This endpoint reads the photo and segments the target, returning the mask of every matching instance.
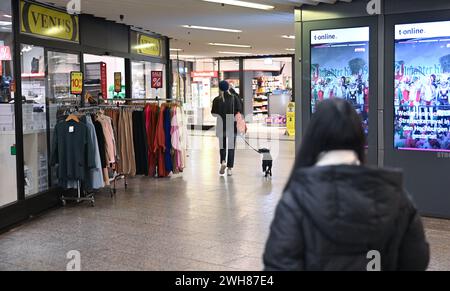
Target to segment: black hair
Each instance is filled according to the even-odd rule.
[[[362,120],[350,103],[342,99],[335,98],[324,101],[319,104],[316,112],[313,116],[303,138],[303,141],[295,163],[295,169],[315,166],[318,161],[320,154],[326,152],[336,150],[351,150],[356,152],[361,163],[365,163],[365,153],[366,139],[362,124]]]

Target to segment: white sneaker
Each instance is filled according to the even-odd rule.
[[[230,177],[233,175],[232,170],[233,169],[228,169],[227,171],[227,175]]]
[[[227,164],[225,163],[226,162],[222,163],[219,174],[221,175],[225,175],[225,172],[227,168]]]

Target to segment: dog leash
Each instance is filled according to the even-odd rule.
[[[250,144],[247,140],[243,135],[239,135],[239,138],[240,136],[242,140],[243,139],[246,144],[253,150],[257,153],[260,154],[259,150],[257,150],[252,146]]]

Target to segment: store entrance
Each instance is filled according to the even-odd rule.
[[[67,103],[72,104],[80,104],[79,98],[70,94],[70,71],[80,71],[80,59],[78,54],[49,51],[43,47],[23,44],[21,48],[21,55],[22,69],[21,74],[23,130],[24,160],[24,191],[27,198],[47,191],[57,185],[56,177],[52,173],[50,163],[52,147],[50,142],[58,119],[58,110]]]

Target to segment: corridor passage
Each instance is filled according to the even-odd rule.
[[[233,177],[219,177],[216,138],[197,135],[191,137],[189,154],[188,166],[184,174],[167,179],[136,178],[129,181],[129,188],[125,191],[121,182],[116,197],[112,200],[106,192],[97,195],[97,204],[94,209],[87,204],[69,206],[51,211],[11,231],[0,236],[0,270],[66,270],[66,253],[74,249],[81,253],[82,270],[206,270],[248,270],[255,271],[263,269],[262,254],[275,208],[289,175],[294,159],[294,141],[272,141],[265,145],[280,149],[274,168],[274,178],[267,181],[260,172],[260,157],[252,150],[238,150],[237,163]],[[431,270],[450,270],[450,222],[431,219],[426,219],[428,237],[432,245],[432,255]]]

